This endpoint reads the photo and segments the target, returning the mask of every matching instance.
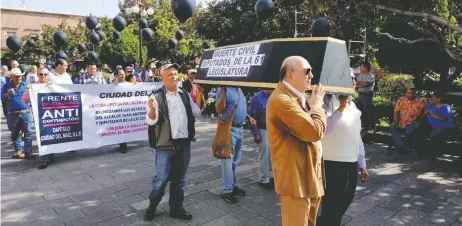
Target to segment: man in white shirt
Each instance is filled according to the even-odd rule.
[[[144,215],[144,220],[148,221],[152,221],[155,215],[155,211],[163,196],[165,191],[166,184],[170,181],[170,217],[184,220],[188,220],[192,219],[192,215],[183,208],[184,195],[185,177],[189,164],[191,152],[191,141],[195,134],[194,117],[201,116],[201,111],[196,105],[190,96],[188,92],[177,86],[179,64],[166,64],[161,71],[164,87],[155,91],[149,96],[146,120],[149,127],[148,133],[150,146],[156,150],[156,174],[152,180],[153,186],[149,196],[150,204]]]
[[[63,59],[59,59],[56,63],[56,68],[48,73],[48,83],[57,84],[73,84],[71,76],[66,72],[68,66],[67,61]],[[55,161],[54,156],[54,154],[49,154],[40,156],[38,161],[37,164],[38,169],[45,169]]]
[[[50,83],[59,84],[73,84],[71,76],[66,72],[68,65],[67,61],[63,59],[59,59],[56,63],[56,67],[55,70],[52,70],[49,75],[49,81]]]

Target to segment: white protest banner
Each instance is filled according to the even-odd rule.
[[[39,149],[39,155],[54,153],[60,153],[74,150],[141,140],[147,140],[146,108],[149,95],[155,90],[162,87],[162,83],[158,82],[131,84],[133,83],[98,85],[77,85],[51,84],[47,85],[33,84],[31,90],[31,100]]]
[[[203,59],[200,68],[203,69],[208,69],[206,77],[246,77],[249,73],[251,66],[261,66],[263,63],[265,58],[265,54],[258,54],[260,48],[260,44],[255,45],[245,46],[231,48],[221,49],[213,52],[212,58],[208,59]]]

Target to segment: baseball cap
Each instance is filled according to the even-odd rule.
[[[197,70],[195,69],[192,69],[188,70],[188,73],[197,73]]]
[[[133,67],[128,66],[127,68],[126,66],[126,71],[129,72],[133,72]]]
[[[117,64],[116,69],[122,69],[124,68],[120,65],[118,65]]]
[[[10,72],[10,75],[18,76],[22,76],[23,74],[19,68],[12,68]]]
[[[180,68],[179,64],[173,63],[169,64],[167,64],[163,65],[161,72],[162,72],[168,69],[173,67],[178,70]]]

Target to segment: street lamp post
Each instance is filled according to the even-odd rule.
[[[147,15],[152,16],[154,13],[154,9],[151,7],[143,7],[143,4],[137,2],[131,7],[127,7],[125,12],[126,12],[127,15],[129,15],[133,13],[136,14],[138,14],[138,18],[139,38],[139,65],[141,66],[143,65],[142,58],[142,30],[140,25],[139,22],[143,17]]]

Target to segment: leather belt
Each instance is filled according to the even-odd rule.
[[[27,110],[23,110],[13,111],[7,112],[10,114],[21,114],[30,112],[30,111],[28,108]]]
[[[236,123],[232,123],[232,127],[239,127],[237,128],[243,127],[244,123],[239,123],[241,124]]]

